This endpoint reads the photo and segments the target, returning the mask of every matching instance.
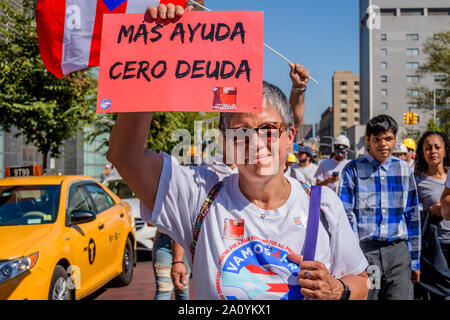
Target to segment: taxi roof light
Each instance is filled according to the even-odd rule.
[[[20,177],[37,176],[41,176],[42,174],[42,170],[40,165],[33,165],[31,166],[9,166],[5,167],[5,178],[10,177]]]

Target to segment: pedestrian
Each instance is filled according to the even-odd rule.
[[[298,159],[298,167],[303,174],[306,180],[305,182],[309,184],[310,185],[315,185],[316,183],[316,178],[314,177],[318,167],[317,165],[313,163],[313,152],[312,148],[308,146],[300,147]],[[297,166],[294,166],[294,168],[297,167]]]
[[[367,123],[365,138],[368,149],[363,157],[353,160],[343,169],[340,190],[340,196],[351,225],[363,251],[371,267],[369,271],[379,271],[381,278],[376,280],[369,293],[369,299],[408,300],[411,282],[418,282],[420,278],[420,220],[418,206],[417,188],[412,170],[407,163],[390,155],[395,145],[398,126],[395,120],[387,115],[380,115],[373,118]]]
[[[306,179],[302,172],[298,167],[297,158],[294,153],[292,153],[288,155],[285,166],[284,175],[287,177],[291,177],[297,180],[302,183],[306,183]]]
[[[399,159],[404,161],[408,161],[408,151],[406,147],[403,143],[397,143],[392,153],[393,156],[398,158]]]
[[[156,288],[154,300],[170,300],[174,292],[175,296],[175,300],[189,300],[189,283],[187,280],[184,284],[182,279],[189,279],[190,275],[190,268],[187,259],[183,254],[184,252],[175,251],[179,254],[175,254],[174,249],[177,245],[169,235],[160,228],[158,228],[153,242],[152,257],[153,268],[155,276]],[[177,285],[175,287],[172,279],[175,272],[178,274],[179,278],[177,278]],[[176,271],[172,270],[173,265],[176,267]],[[184,285],[180,285],[181,282]]]
[[[407,156],[407,161],[412,169],[413,171],[414,169],[414,161],[417,147],[415,142],[414,140],[410,138],[407,138],[403,140],[403,143],[406,147],[408,151]]]
[[[106,163],[105,167],[100,176],[100,182],[102,182],[106,180],[110,175],[111,177],[111,165],[107,164]]]
[[[326,160],[322,161],[319,165],[314,177],[316,178],[316,185],[327,186],[331,189],[337,193],[339,193],[337,190],[339,183],[341,173],[346,164],[350,162],[350,161],[346,159],[350,146],[350,142],[346,136],[342,135],[337,137],[334,143],[334,152],[332,157]]]
[[[450,295],[450,221],[442,220],[440,198],[444,190],[447,177],[447,172],[450,167],[450,144],[447,136],[439,132],[428,131],[422,135],[418,143],[415,161],[415,174],[418,191],[419,201],[422,207],[421,211],[423,232],[421,262],[422,269],[421,274],[421,281],[415,287],[415,293],[416,299],[435,300],[441,300]]]

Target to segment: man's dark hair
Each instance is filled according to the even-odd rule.
[[[395,136],[396,135],[398,130],[398,125],[396,121],[390,116],[386,115],[382,114],[384,115],[379,115],[370,119],[366,126],[366,136],[369,137],[372,135],[377,135],[384,132],[391,130]]]

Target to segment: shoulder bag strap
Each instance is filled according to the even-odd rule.
[[[194,261],[195,252],[196,246],[200,231],[201,227],[206,216],[207,215],[212,204],[216,198],[223,184],[222,180],[215,185],[213,187],[209,193],[203,204],[199,214],[198,213],[197,219],[195,223],[193,237],[193,241],[190,247],[190,249],[192,256],[192,261]]]

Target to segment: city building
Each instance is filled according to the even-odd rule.
[[[340,135],[346,132],[349,127],[360,124],[360,77],[347,70],[339,70],[334,72],[332,79],[333,115],[332,113],[333,121],[332,137],[336,138]]]
[[[431,106],[418,106],[413,98],[419,94],[418,87],[423,86],[431,89],[435,88],[442,75],[437,74],[423,77],[419,77],[416,71],[420,64],[426,61],[427,56],[423,53],[423,45],[434,33],[448,29],[450,25],[450,4],[448,0],[430,0],[426,1],[418,0],[360,0],[360,48],[361,100],[361,123],[366,124],[370,118],[380,114],[389,114],[401,125],[400,132],[418,132],[426,129],[430,116]],[[403,125],[403,114],[409,111],[417,112],[419,116],[419,121],[417,125]]]
[[[319,152],[325,155],[330,155],[333,150],[332,148],[334,139],[333,134],[333,106],[329,106],[321,115],[319,134],[320,138]]]

